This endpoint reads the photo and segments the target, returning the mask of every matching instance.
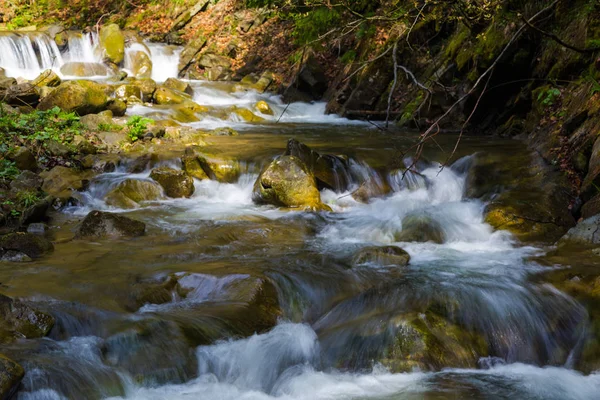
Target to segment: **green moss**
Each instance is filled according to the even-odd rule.
[[[423,92],[419,92],[415,98],[407,104],[405,105],[404,109],[399,121],[399,125],[405,125],[412,120],[414,115],[418,108],[423,102],[424,96]]]

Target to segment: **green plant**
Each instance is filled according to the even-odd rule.
[[[15,163],[10,161],[6,159],[1,159],[0,162],[0,180],[13,180],[20,172],[18,168],[16,167]]]
[[[16,196],[18,203],[21,207],[26,208],[30,207],[36,204],[41,198],[39,194],[35,192],[31,191],[21,191],[23,192],[18,192]]]
[[[341,16],[337,9],[325,7],[320,7],[303,14],[299,14],[295,15],[295,27],[292,33],[297,43],[301,45],[316,41],[320,36],[329,30],[341,20]]]
[[[544,106],[549,107],[555,104],[556,100],[560,97],[561,93],[559,89],[555,88],[549,88],[546,90],[541,91],[538,95],[537,100],[540,104]]]
[[[128,131],[128,135],[130,139],[134,142],[142,138],[147,131],[147,126],[155,121],[154,120],[137,115],[129,118],[126,124]]]
[[[357,54],[355,50],[350,50],[345,53],[344,53],[340,59],[344,64],[350,64],[356,60]]]

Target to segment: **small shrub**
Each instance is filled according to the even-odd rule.
[[[15,163],[10,161],[6,159],[1,159],[0,162],[0,180],[13,180],[20,173],[19,169],[15,166]]]
[[[142,138],[147,131],[147,126],[155,121],[151,119],[147,118],[137,115],[129,118],[126,124],[128,131],[128,135],[132,142],[134,142]]]

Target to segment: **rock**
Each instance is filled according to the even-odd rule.
[[[27,233],[18,232],[16,233],[11,233],[0,237],[0,248],[6,250],[12,250],[21,252],[32,258],[39,258],[48,253],[53,251],[54,247],[50,241],[40,236]]]
[[[263,101],[259,101],[254,106],[257,111],[263,114],[268,115],[274,115],[274,113],[270,106],[269,106],[267,102]]]
[[[161,282],[151,281],[153,282],[139,282],[133,285],[130,292],[128,294],[124,307],[127,311],[134,312],[146,304],[162,304],[171,302],[176,295],[183,290],[179,287],[177,279],[173,276],[171,276]]]
[[[72,191],[70,190],[80,191],[86,188],[92,175],[88,172],[80,172],[73,169],[61,166],[57,166],[52,169],[41,174],[40,174],[44,180],[42,187],[42,190],[47,193],[54,196],[62,195],[66,191]]]
[[[100,125],[104,125],[107,126],[113,124],[112,118],[102,114],[89,114],[81,117],[80,120],[81,124],[91,131],[95,131],[99,130]]]
[[[178,91],[183,92],[189,95],[193,95],[193,89],[189,83],[180,80],[175,78],[168,78],[163,84],[164,87],[177,90]]]
[[[195,157],[203,171],[210,179],[225,183],[233,183],[237,181],[241,173],[239,163],[235,160],[217,156],[201,153],[191,147],[187,147],[185,153],[186,157]]]
[[[150,176],[153,179],[159,183],[163,188],[167,196],[172,198],[189,197],[194,193],[194,187],[193,180],[182,171],[166,167],[160,167],[152,170]]]
[[[153,100],[156,104],[163,105],[181,104],[187,101],[190,101],[190,96],[183,92],[173,89],[161,86],[156,89],[153,96]]]
[[[149,55],[150,53],[147,48],[143,50],[141,49],[137,51],[130,51],[128,55],[131,65],[131,71],[133,75],[137,78],[151,78],[153,65],[152,61]],[[141,46],[139,43],[135,46]]]
[[[52,70],[49,69],[44,71],[30,83],[33,85],[39,87],[47,86],[50,87],[55,87],[60,85],[62,81],[58,75]]]
[[[117,214],[93,210],[85,217],[76,232],[75,238],[109,238],[136,237],[144,235],[145,231],[145,223]]]
[[[152,166],[158,162],[158,158],[157,154],[153,153],[146,153],[134,159],[129,163],[127,165],[127,171],[131,173],[141,173],[152,167]]]
[[[211,134],[209,135],[220,136],[238,136],[239,134],[237,131],[232,128],[228,127],[220,127],[222,128],[217,128],[207,133]]]
[[[54,325],[54,318],[48,314],[34,309],[28,305],[22,302],[0,294],[0,342],[10,342],[18,338],[38,338],[46,336]]]
[[[263,170],[255,183],[253,191],[253,200],[260,204],[270,204],[278,206],[320,210],[326,210],[329,208],[322,204],[319,192],[317,188],[316,181],[314,177],[306,166],[299,158],[292,156],[280,156],[270,164]]]
[[[569,230],[557,243],[559,247],[568,245],[583,246],[597,246],[600,242],[600,215],[595,215],[580,222],[574,227]]]
[[[205,10],[210,2],[210,0],[200,0],[190,8],[186,10],[174,21],[172,26],[170,30],[175,31],[179,30],[185,27],[191,20],[194,16],[200,12]]]
[[[363,203],[368,203],[371,199],[376,198],[382,197],[390,193],[391,189],[389,185],[379,176],[373,176],[362,182],[358,189],[352,192],[352,198],[357,201]]]
[[[123,34],[118,25],[115,24],[103,25],[99,34],[100,47],[102,50],[104,59],[118,65],[123,62],[125,53],[125,39]]]
[[[587,201],[593,197],[597,193],[597,189],[600,185],[600,137],[595,140],[592,150],[592,153],[590,157],[588,167],[588,171],[585,177],[581,187],[581,198],[585,201]]]
[[[3,101],[10,105],[19,106],[27,105],[33,107],[37,106],[40,100],[40,89],[36,86],[29,83],[22,83],[10,86],[6,91],[4,96]]]
[[[210,53],[203,54],[198,62],[198,65],[203,68],[209,68],[220,67],[230,69],[232,64],[232,60],[230,58]]]
[[[17,363],[1,354],[0,355],[0,399],[11,399],[18,389],[20,383],[25,373],[24,369]]]
[[[230,81],[232,78],[232,74],[231,69],[221,66],[214,66],[216,67],[204,68],[204,74],[200,77],[193,79],[205,79],[211,81]]]
[[[46,197],[38,200],[33,204],[21,211],[20,221],[21,225],[26,225],[30,223],[34,223],[42,221],[46,218],[46,214],[54,199],[51,195]]]
[[[37,222],[39,223],[30,223],[27,228],[27,233],[42,235],[42,236],[47,232],[48,228],[46,224]]]
[[[61,66],[60,70],[63,75],[67,76],[84,77],[103,76],[107,76],[111,74],[111,71],[106,65],[98,63],[82,62],[67,62]]]
[[[185,172],[191,177],[201,180],[210,179],[206,173],[205,173],[196,157],[192,155],[185,155],[182,158],[182,167]]]
[[[286,102],[295,101],[311,101],[323,99],[322,98],[328,87],[328,81],[322,67],[313,54],[310,54],[306,59],[299,72],[295,77],[284,94],[284,98]]]
[[[581,218],[586,219],[596,215],[600,214],[600,194],[593,197],[582,206],[581,211]]]
[[[294,139],[290,139],[287,144],[286,150],[284,155],[297,157],[305,164],[315,177],[317,181],[319,189],[328,188],[339,192],[348,190],[351,181],[346,162],[343,158],[331,155],[322,155]]]
[[[128,179],[120,183],[105,196],[105,203],[110,206],[125,209],[140,207],[140,203],[156,200],[163,198],[163,191],[160,185],[154,182],[146,180]]]
[[[157,84],[153,79],[145,78],[141,79],[132,80],[128,83],[120,85],[115,88],[115,96],[121,100],[125,100],[132,96],[135,96],[145,102],[149,102],[152,101],[155,92],[157,88]]]
[[[237,108],[233,109],[233,114],[234,114],[241,118],[243,121],[248,122],[260,122],[264,121],[264,118],[258,116],[253,113],[249,110],[245,108]]]
[[[190,41],[185,47],[181,53],[180,56],[179,66],[178,66],[180,77],[191,64],[196,57],[199,52],[203,49],[207,41],[206,37],[200,36]]]
[[[2,254],[1,253],[0,260],[2,262],[31,262],[32,258],[25,254],[21,252],[12,250],[9,250]]]
[[[71,154],[72,152],[71,148],[64,144],[55,140],[49,140],[44,143],[44,146],[49,154],[54,157],[60,157],[65,158]]]
[[[126,112],[127,108],[127,104],[123,101],[119,99],[109,99],[106,106],[107,110],[111,111],[113,115],[117,117],[124,116]]]
[[[440,224],[431,217],[424,214],[409,214],[402,219],[402,231],[395,235],[395,240],[399,242],[427,242],[444,243],[445,239],[445,234]]]
[[[38,191],[41,187],[43,183],[43,179],[38,175],[28,170],[23,170],[10,184],[11,191],[16,192],[34,192]]]
[[[42,111],[51,109],[54,107],[58,107],[67,112],[75,112],[81,116],[89,114],[101,112],[107,108],[108,98],[105,92],[105,86],[92,81],[78,80],[64,82],[60,85],[51,93],[47,96],[43,98],[38,107]]]
[[[410,260],[410,256],[406,251],[399,247],[395,246],[374,246],[370,247],[367,247],[360,250],[355,254],[352,260],[352,265],[356,266],[364,264],[372,263],[384,266],[407,266]]]
[[[35,157],[30,150],[25,147],[18,147],[11,153],[9,153],[8,158],[13,161],[18,169],[23,170],[36,171],[38,168],[37,161]]]
[[[91,155],[96,154],[98,150],[93,144],[83,137],[81,136],[75,136],[75,138],[73,142],[75,145],[77,152],[82,155]]]

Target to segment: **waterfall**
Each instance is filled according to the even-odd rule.
[[[150,50],[153,65],[152,78],[153,79],[158,82],[162,82],[172,77],[175,78],[178,76],[178,72],[179,57],[182,49],[175,46],[167,46],[159,44],[149,44],[147,45]]]
[[[68,51],[66,55],[67,60],[71,62],[85,62],[94,63],[101,62],[101,58],[99,54],[96,50],[98,42],[99,42],[98,35],[94,33],[80,34],[82,33],[71,33],[68,37]]]
[[[22,77],[28,79],[33,79],[43,71],[47,69],[58,69],[63,63],[63,58],[58,48],[52,39],[48,36],[42,33],[23,34],[12,33],[8,34],[0,35],[0,67],[4,68],[7,76]]]

